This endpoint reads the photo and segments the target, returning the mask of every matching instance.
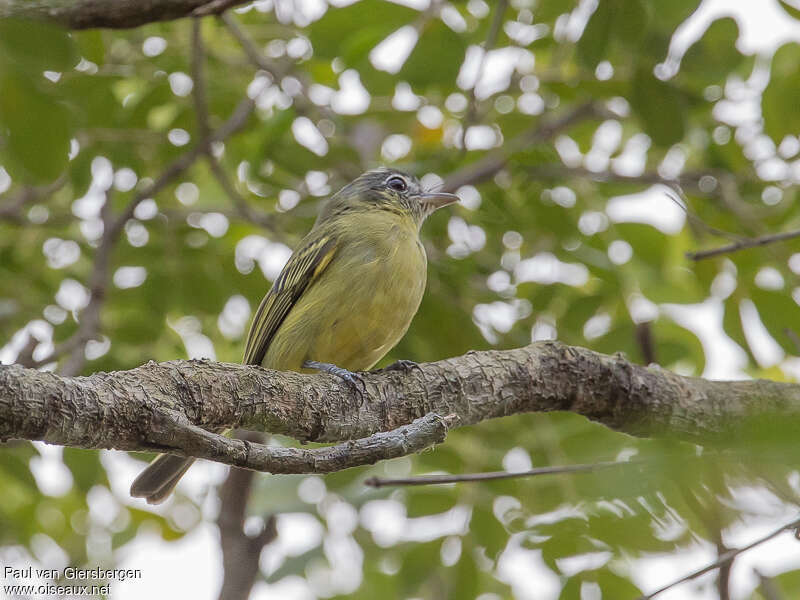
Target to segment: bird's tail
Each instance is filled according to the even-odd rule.
[[[172,492],[180,479],[196,459],[164,454],[152,461],[149,465],[134,481],[131,486],[130,492],[133,497],[144,497],[149,504],[158,504],[164,501]]]

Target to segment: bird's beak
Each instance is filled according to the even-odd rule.
[[[419,200],[424,206],[429,207],[429,211],[432,212],[445,206],[459,201],[459,197],[455,194],[443,192],[426,192],[419,195]]]

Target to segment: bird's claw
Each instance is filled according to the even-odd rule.
[[[417,362],[405,359],[400,359],[389,365],[379,371],[401,371],[407,373],[416,370],[423,371]]]
[[[346,382],[350,385],[359,398],[359,403],[363,404],[364,400],[367,396],[367,392],[366,383],[361,375],[330,363],[326,363],[308,360],[303,363],[303,368],[310,368],[333,375]]]

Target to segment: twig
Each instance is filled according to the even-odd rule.
[[[635,333],[635,339],[639,347],[642,354],[643,363],[649,365],[657,362],[657,358],[653,338],[652,325],[652,321],[645,321],[636,324]]]
[[[570,177],[584,178],[606,183],[654,184],[661,184],[671,188],[682,197],[681,187],[689,187],[695,192],[706,193],[699,189],[699,181],[703,176],[714,175],[714,171],[691,171],[680,174],[675,179],[667,178],[654,171],[645,172],[638,175],[626,175],[607,170],[595,172],[581,166],[568,166],[561,164],[550,164],[526,167],[526,173],[532,177],[542,179],[562,179]]]
[[[121,213],[114,219],[109,212],[103,213],[104,229],[100,244],[97,249],[93,271],[90,277],[90,302],[81,312],[82,320],[78,330],[66,340],[56,346],[49,356],[37,361],[30,366],[39,367],[58,359],[65,354],[72,353],[74,358],[60,370],[63,374],[70,375],[78,372],[84,363],[75,352],[96,335],[99,324],[99,313],[104,299],[110,265],[110,254],[126,223],[133,217],[136,207],[143,201],[154,196],[192,166],[195,162],[214,141],[223,141],[242,128],[255,108],[255,102],[246,96],[237,106],[226,121],[217,130],[210,132],[191,149],[173,160],[152,183],[138,191]],[[107,199],[103,209],[110,211],[110,203]]]
[[[256,224],[274,230],[274,225],[270,217],[252,209],[244,197],[240,194],[212,151],[207,98],[206,91],[206,81],[203,67],[205,59],[205,52],[201,29],[201,22],[200,18],[194,18],[192,25],[192,77],[194,82],[193,93],[198,130],[200,138],[198,145],[208,163],[212,173],[239,213],[243,218]],[[227,19],[228,15],[223,15],[223,19]]]
[[[714,227],[708,224],[690,210],[688,199],[683,191],[683,187],[690,187],[696,192],[707,194],[699,186],[700,179],[707,176],[719,176],[717,172],[686,172],[673,179],[668,179],[656,172],[646,172],[639,175],[624,175],[610,171],[594,172],[582,167],[573,167],[558,164],[527,167],[527,172],[530,176],[538,178],[559,179],[569,177],[580,177],[598,181],[637,184],[660,184],[667,187],[679,197],[666,194],[685,213],[688,220],[711,234],[736,240],[729,245],[719,249],[686,254],[689,259],[698,260],[730,251],[730,248],[740,249],[769,243],[769,241],[759,242],[762,238],[752,239]],[[800,237],[800,231],[787,234],[778,234],[788,237]]]
[[[538,123],[536,127],[519,135],[508,142],[505,147],[491,152],[479,160],[453,173],[446,178],[442,186],[442,191],[453,192],[463,185],[478,183],[492,177],[505,167],[511,155],[531,145],[541,143],[551,139],[559,133],[577,123],[588,119],[605,117],[610,113],[595,102],[587,102],[557,118]]]
[[[668,193],[667,195],[685,214],[690,223],[704,230],[710,234],[738,241],[744,239],[743,236],[717,228],[708,224],[689,209],[689,200],[678,182],[673,181],[672,183],[667,182],[663,183],[674,193],[679,197],[675,197]],[[698,181],[698,191],[699,189],[699,179]]]
[[[697,261],[725,254],[732,253],[751,248],[765,246],[777,242],[793,239],[800,237],[800,230],[777,233],[753,238],[746,238],[730,244],[712,249],[686,253],[687,258]]]
[[[377,433],[367,437],[324,448],[304,449],[268,446],[230,438],[206,430],[191,423],[180,413],[165,413],[161,415],[161,430],[152,432],[151,439],[158,450],[183,456],[194,456],[236,466],[277,474],[329,473],[351,467],[373,464],[379,461],[415,453],[444,441],[448,429],[455,417],[443,417],[436,414],[430,414],[390,431]]]
[[[205,16],[222,14],[230,8],[242,3],[242,0],[210,0],[209,2],[194,9],[191,14],[193,17],[198,18]]]
[[[731,549],[721,555],[713,562],[689,574],[646,595],[641,596],[639,600],[650,600],[660,594],[684,582],[694,579],[722,566],[729,563],[741,554],[776,537],[787,530],[797,529],[800,525],[800,519],[796,519],[791,522],[786,524],[766,535],[741,548]]]
[[[274,65],[264,57],[253,42],[244,32],[239,26],[235,18],[230,13],[223,13],[220,17],[232,35],[238,42],[242,48],[250,62],[258,68],[269,73],[276,79],[280,79],[284,74],[276,69]]]
[[[205,59],[205,50],[202,32],[202,20],[196,17],[192,19],[192,29],[191,42],[192,46],[191,57],[191,69],[193,84],[192,90],[199,136],[198,146],[204,154],[210,154],[210,135],[209,116],[206,93],[206,81],[203,66]]]
[[[800,355],[800,337],[795,331],[790,328],[784,328],[783,332],[792,342],[794,346],[796,355]]]
[[[133,217],[136,206],[146,199],[151,198],[164,188],[194,164],[201,154],[205,143],[201,141],[190,150],[180,156],[170,163],[158,178],[145,188],[139,191],[123,212],[112,224],[112,229],[121,230],[129,219]],[[255,101],[246,96],[237,106],[227,121],[212,133],[210,137],[210,142],[223,141],[228,138],[242,128],[251,115],[255,107]]]
[[[28,186],[24,187],[9,200],[0,205],[0,220],[20,221],[20,211],[27,205],[52,194],[64,186],[68,178],[63,174],[50,184],[39,186]]]
[[[29,366],[37,368],[54,361],[65,355],[69,355],[68,361],[59,368],[61,375],[72,376],[80,372],[86,361],[84,350],[86,343],[97,336],[100,328],[100,312],[105,301],[111,265],[110,255],[121,231],[112,229],[111,200],[111,188],[108,189],[100,214],[104,227],[100,242],[95,253],[93,265],[88,284],[89,290],[89,301],[79,314],[79,325],[77,330],[63,342],[59,343],[47,357],[34,362]]]
[[[486,40],[483,45],[483,52],[475,80],[469,91],[468,102],[468,107],[462,127],[460,138],[461,151],[462,155],[467,151],[465,143],[467,130],[475,123],[477,110],[476,88],[483,75],[487,58],[489,51],[493,49],[495,45],[507,6],[507,0],[498,0],[492,22],[489,29]]]
[[[731,558],[732,559],[719,566],[718,576],[716,581],[719,600],[730,600],[730,581],[733,564],[735,559]],[[726,547],[722,539],[722,532],[717,530],[715,543],[717,550],[717,556],[724,556],[730,549]]]
[[[505,471],[455,475],[428,475],[413,477],[389,479],[374,477],[369,478],[364,481],[365,485],[377,488],[388,486],[414,486],[485,481],[498,480],[554,474],[562,474],[584,472],[592,472],[613,467],[637,464],[642,461],[633,460],[631,461],[611,461],[588,464],[581,464],[560,466],[542,467],[520,472],[509,472]]]
[[[269,59],[261,52],[253,41],[238,24],[236,19],[229,13],[225,12],[219,16],[233,37],[237,40],[251,64],[257,68],[266,72],[277,82],[290,74],[292,65],[278,65]],[[301,86],[300,93],[291,98],[298,115],[307,115],[313,112],[320,112],[330,119],[334,119],[337,115],[324,107],[316,105],[308,99],[308,85],[301,73],[292,74]]]

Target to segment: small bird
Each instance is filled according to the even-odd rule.
[[[243,362],[271,369],[307,372],[327,371],[353,384],[359,380],[354,372],[368,370],[400,341],[417,311],[426,285],[427,256],[419,237],[419,229],[426,218],[436,210],[459,200],[455,194],[424,191],[416,178],[395,169],[380,168],[364,173],[326,201],[312,229],[301,242],[258,307],[248,334]],[[155,505],[165,500],[195,459],[161,454],[133,482],[130,493]]]

